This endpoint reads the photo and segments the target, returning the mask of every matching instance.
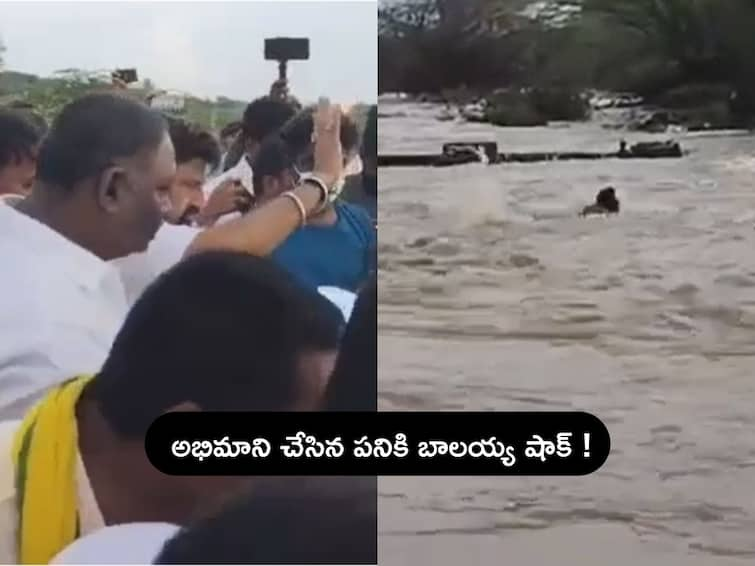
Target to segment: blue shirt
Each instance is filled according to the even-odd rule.
[[[305,285],[314,289],[324,286],[331,286],[355,292],[365,283],[374,267],[376,252],[376,229],[368,214],[361,207],[337,201],[334,206],[338,219],[333,226],[305,226],[295,231],[271,254],[271,258],[291,273]]]

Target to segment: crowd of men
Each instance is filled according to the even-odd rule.
[[[376,108],[372,108],[363,134],[353,118],[325,100],[307,108],[278,90],[250,102],[240,122],[215,133],[160,113],[123,92],[89,94],[69,103],[48,127],[15,110],[0,110],[0,260],[5,266],[0,308],[0,557],[2,563],[122,563],[125,556],[142,563],[294,563],[367,564],[376,562],[376,479],[182,478],[162,475],[149,464],[142,445],[146,430],[157,417],[169,411],[376,411]]]

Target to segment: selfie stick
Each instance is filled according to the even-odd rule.
[[[309,42],[308,38],[277,37],[265,39],[264,51],[266,60],[273,60],[278,62],[279,76],[279,80],[284,82],[287,78],[287,66],[289,61],[294,60],[305,60],[309,59]]]

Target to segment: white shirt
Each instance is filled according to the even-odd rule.
[[[213,191],[222,183],[229,179],[234,179],[239,180],[243,187],[252,195],[254,195],[253,180],[253,170],[246,156],[242,156],[238,163],[233,167],[227,171],[207,181],[203,187],[205,198],[209,198]],[[242,216],[238,211],[224,216],[217,220],[217,223],[224,223],[230,220]]]
[[[355,293],[337,287],[327,286],[322,286],[318,288],[318,292],[336,306],[341,312],[346,322],[349,321],[353,311],[357,297]]]
[[[238,179],[246,190],[251,194],[254,195],[253,182],[253,171],[247,157],[243,156],[235,166],[221,174],[208,180],[205,184],[203,188],[206,197],[208,197],[220,184],[229,179]]]
[[[153,564],[160,554],[166,542],[179,532],[180,527],[169,523],[150,522],[129,523],[105,527],[93,533],[78,539],[54,558],[49,564],[115,564]]]
[[[147,287],[163,272],[169,269],[181,260],[187,248],[201,230],[197,228],[175,225],[164,223],[155,235],[146,252],[135,254],[115,260],[112,262],[120,271],[127,299],[129,305],[133,305]]]
[[[11,456],[13,439],[16,431],[21,424],[21,420],[0,421],[0,564],[11,564],[18,563],[18,510],[16,498],[15,479],[15,473]],[[83,462],[79,456],[77,460],[76,474],[79,514],[79,525],[81,537],[105,528],[105,521],[97,502]]]
[[[101,368],[128,310],[125,293],[119,272],[110,265],[41,223],[0,201],[0,264],[3,268],[0,289],[0,419],[19,418],[48,388],[77,375],[97,373]]]

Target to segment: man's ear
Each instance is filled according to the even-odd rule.
[[[104,170],[100,175],[98,179],[96,189],[97,201],[100,207],[110,213],[115,213],[118,209],[122,195],[120,191],[126,175],[124,168],[113,166]]]

